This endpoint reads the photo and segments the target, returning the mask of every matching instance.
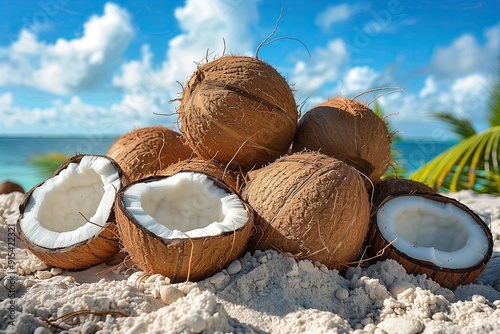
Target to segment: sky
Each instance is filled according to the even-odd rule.
[[[361,95],[357,100],[368,103],[376,98],[392,127],[403,138],[442,140],[453,138],[447,126],[431,117],[431,113],[439,110],[451,112],[460,117],[469,117],[479,131],[487,128],[487,102],[492,80],[496,77],[500,62],[500,2],[496,0],[480,1],[414,1],[394,0],[372,1],[211,0],[161,1],[132,0],[115,2],[62,0],[0,0],[0,136],[43,136],[47,135],[100,136],[123,134],[139,127],[155,125],[178,126],[176,112],[183,85],[200,63],[228,54],[255,56],[258,48],[258,58],[274,66],[286,79],[294,91],[301,113],[335,96],[353,97],[373,88],[398,87]],[[260,44],[273,32],[276,40],[259,48]]]

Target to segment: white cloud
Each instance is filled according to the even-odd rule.
[[[373,84],[375,80],[379,77],[379,73],[373,69],[367,66],[357,66],[348,70],[347,73],[342,81],[342,95],[347,96],[353,96],[369,89],[373,88]]]
[[[0,127],[3,133],[34,131],[38,133],[49,133],[63,129],[69,132],[103,134],[123,133],[135,127],[157,124],[172,125],[178,117],[157,115],[175,114],[175,107],[168,101],[177,96],[181,89],[177,81],[184,82],[196,68],[196,63],[203,60],[208,49],[210,54],[209,59],[224,52],[223,38],[227,46],[226,54],[239,49],[249,54],[254,44],[247,28],[258,18],[256,1],[188,0],[184,6],[177,9],[175,15],[183,31],[168,42],[169,47],[164,60],[156,68],[153,63],[153,55],[148,45],[142,45],[141,58],[123,63],[118,72],[112,79],[112,84],[124,92],[121,100],[107,106],[94,105],[71,93],[84,88],[86,82],[96,76],[98,68],[105,69],[119,61],[122,50],[117,50],[115,42],[121,39],[120,45],[125,47],[132,33],[129,15],[116,5],[107,4],[103,16],[93,18],[87,22],[82,38],[69,41],[60,40],[53,45],[47,45],[38,41],[34,35],[26,32],[24,42],[7,49],[0,49],[0,59],[15,48],[18,55],[25,55],[27,73],[36,67],[32,63],[40,62],[40,77],[47,81],[52,78],[51,87],[43,89],[70,95],[69,100],[55,100],[49,107],[32,109],[22,107],[16,104],[11,93],[0,95],[0,107],[4,104],[8,106],[1,113],[7,116],[0,119]],[[65,68],[80,68],[81,72],[59,74],[48,77],[50,71],[56,72]],[[23,83],[28,86],[40,88],[34,84],[32,75]],[[0,72],[8,70],[20,73],[18,69],[2,67],[0,62]],[[66,62],[65,67],[58,65],[61,60]],[[35,84],[39,86],[43,80],[39,79]],[[80,53],[82,58],[74,59]],[[58,57],[48,57],[49,53]],[[88,73],[89,77],[85,77],[82,73]]]
[[[424,98],[437,92],[437,87],[436,82],[433,76],[430,76],[426,78],[424,85],[424,87],[420,90],[419,95],[420,98]]]
[[[464,34],[452,42],[449,46],[436,48],[434,53],[428,70],[438,76],[445,78],[455,78],[467,75],[473,72],[480,72],[491,71],[492,68],[495,68],[494,64],[500,48],[500,24],[487,29],[484,31],[485,43],[481,46],[472,34]]]
[[[330,6],[323,11],[317,14],[315,18],[314,23],[319,27],[326,30],[330,28],[333,24],[341,22],[348,20],[352,17],[359,12],[359,6],[347,3],[344,3],[339,5],[334,6]]]
[[[69,40],[60,38],[53,44],[49,44],[39,41],[35,35],[27,30],[22,30],[17,41],[9,47],[0,49],[0,86],[17,85],[22,85],[57,94],[65,95],[97,86],[107,79],[114,65],[118,63],[132,36],[133,32],[128,12],[113,3],[106,3],[103,16],[93,16],[85,23],[82,37]]]
[[[152,111],[169,114],[175,111],[173,106],[169,105],[168,101],[177,97],[182,89],[179,83],[184,84],[195,70],[198,63],[204,63],[207,51],[209,60],[224,53],[228,54],[235,50],[239,50],[245,54],[249,54],[254,43],[248,31],[248,26],[254,23],[258,18],[257,7],[257,0],[228,2],[223,0],[208,1],[204,0],[188,0],[184,7],[180,7],[175,10],[175,16],[183,31],[168,42],[168,50],[160,66],[156,68],[152,65],[152,53],[147,45],[142,46],[141,59],[130,61],[122,65],[119,72],[113,79],[113,84],[125,91],[126,95],[119,108],[123,108],[127,110],[138,109],[151,113]]]
[[[419,92],[407,92],[385,96],[379,99],[380,104],[385,113],[392,113],[397,112],[398,114],[390,118],[398,129],[402,129],[402,135],[417,137],[432,137],[437,140],[448,139],[453,137],[447,125],[434,119],[430,114],[435,111],[444,111],[449,112],[459,117],[466,117],[470,119],[479,131],[487,127],[485,114],[486,102],[488,97],[486,76],[475,74],[471,74],[456,79],[438,80],[431,76],[427,77],[423,86]]]
[[[155,115],[155,113],[166,113],[168,102],[162,103],[155,96],[129,93],[122,100],[110,106],[100,106],[87,103],[77,95],[71,96],[67,102],[59,99],[52,101],[50,106],[43,108],[28,108],[18,105],[10,92],[0,95],[0,107],[2,111],[2,117],[0,121],[0,128],[3,134],[46,134],[61,133],[66,134],[109,135],[128,132],[135,127],[160,124],[168,126],[173,123],[173,119],[169,119],[164,116]]]
[[[219,55],[230,53],[234,50],[239,50],[240,53],[249,54],[253,46],[253,40],[248,32],[248,27],[258,19],[257,0],[241,1],[236,1],[232,7],[227,0],[208,1],[204,0],[188,0],[185,6],[175,10],[175,15],[183,32],[170,40],[166,59],[162,67],[162,73],[167,82],[173,84],[177,81],[187,80],[196,67],[195,62],[204,62],[207,51],[214,54],[210,55],[209,59]],[[225,50],[224,42],[227,48]]]
[[[336,84],[336,81],[340,79],[348,61],[348,53],[346,45],[342,39],[335,39],[329,41],[326,46],[315,49],[312,54],[309,62],[301,61],[297,62],[292,72],[290,81],[297,90],[299,101],[311,96],[310,102],[315,102],[314,95],[324,95],[326,90],[330,90],[332,85]]]

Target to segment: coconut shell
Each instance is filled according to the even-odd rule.
[[[251,251],[258,249],[275,249],[301,259],[317,260],[332,269],[345,269],[348,262],[355,260],[360,253],[364,239],[367,235],[370,211],[369,201],[363,179],[355,169],[339,160],[319,153],[309,152],[282,157],[269,165],[249,173],[249,181],[243,191],[243,197],[256,211],[256,227],[249,244]]]
[[[131,260],[144,271],[151,274],[160,274],[170,278],[171,282],[198,281],[213,275],[238,258],[246,248],[253,227],[254,217],[254,212],[248,204],[242,201],[249,214],[248,223],[233,232],[224,233],[214,236],[191,238],[166,239],[158,236],[138,224],[132,215],[124,208],[123,196],[126,189],[136,183],[143,182],[151,182],[169,176],[152,176],[135,182],[122,189],[117,196],[116,214],[119,230],[119,234],[125,250],[129,253]],[[219,187],[230,193],[235,193],[232,189],[222,181],[206,174]]]
[[[377,217],[376,212],[372,217],[372,224],[373,228],[370,229],[367,241],[368,248],[367,249],[369,255],[375,257],[379,260],[393,259],[402,265],[408,273],[417,275],[424,274],[442,286],[448,288],[453,289],[460,285],[472,283],[484,270],[492,255],[493,249],[493,238],[490,230],[480,217],[465,205],[454,199],[438,194],[427,194],[407,193],[396,196],[421,196],[436,201],[444,203],[450,203],[458,207],[469,214],[480,226],[486,235],[488,240],[488,250],[483,259],[476,265],[471,267],[454,269],[440,267],[432,263],[413,258],[409,256],[391,244],[391,241],[385,239],[378,226]],[[387,196],[379,206],[380,208],[388,201],[394,198],[394,196]]]
[[[369,107],[355,100],[342,97],[335,97],[310,109],[300,118],[297,131],[293,143],[293,152],[299,152],[306,149],[320,152],[338,158],[351,165],[368,177],[374,184],[378,183],[391,164],[391,137],[384,121],[377,116]]]
[[[6,181],[2,183],[0,183],[0,194],[9,194],[13,192],[19,192],[24,194],[25,192],[23,188],[23,187],[16,183],[10,181]]]
[[[161,126],[154,126],[136,129],[120,137],[112,144],[107,153],[108,156],[116,161],[120,166],[127,180],[127,184],[134,181],[156,173],[158,171],[165,168],[174,163],[190,158],[193,154],[192,150],[184,144],[179,133],[169,128]]]
[[[36,188],[42,185],[45,180],[28,191],[19,207],[20,215],[16,225],[17,235],[23,246],[48,265],[64,269],[73,270],[85,269],[104,262],[114,256],[119,252],[119,243],[113,207],[110,211],[108,219],[101,232],[93,237],[68,247],[60,248],[50,248],[42,247],[32,242],[25,236],[20,223],[24,216],[25,209]],[[52,177],[57,175],[63,170],[67,168],[70,163],[79,163],[85,155],[75,155],[63,163],[59,167],[54,173]],[[118,164],[113,160],[108,157],[101,155],[92,155],[94,156],[103,157],[109,160],[118,172],[121,178],[121,185],[126,181]]]
[[[285,79],[270,65],[256,58],[241,56],[224,56],[198,67],[183,90],[180,106],[178,112],[181,125],[181,131],[188,144],[198,156],[208,160],[214,159],[237,170],[241,169],[245,171],[267,164],[287,153],[297,128],[298,112],[293,93]]]

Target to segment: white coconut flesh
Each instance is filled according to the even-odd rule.
[[[26,238],[36,245],[51,249],[68,247],[93,238],[102,231],[110,215],[116,193],[121,187],[120,174],[108,158],[96,156],[84,156],[79,163],[71,163],[57,175],[48,179],[33,191],[24,212],[20,226]]]
[[[400,196],[387,201],[377,212],[377,223],[380,231],[386,240],[393,241],[393,246],[412,258],[430,262],[440,267],[452,269],[468,268],[480,263],[488,252],[488,237],[480,225],[473,218],[470,214],[451,203],[438,202],[421,196]]]
[[[125,208],[134,218],[137,223],[154,234],[165,239],[186,238],[194,238],[208,236],[214,236],[227,232],[232,232],[246,224],[248,220],[248,212],[238,196],[227,192],[214,184],[214,182],[203,173],[180,172],[170,177],[148,182],[134,184],[125,190],[123,196],[123,203]]]

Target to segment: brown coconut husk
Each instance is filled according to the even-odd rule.
[[[293,143],[293,152],[299,152],[305,149],[316,151],[338,158],[351,165],[369,178],[373,184],[378,183],[391,164],[391,136],[384,121],[377,116],[369,107],[353,99],[341,97],[335,97],[310,109],[300,118],[296,134]]]
[[[127,184],[150,175],[154,175],[158,171],[165,168],[174,163],[190,158],[193,154],[192,150],[184,144],[179,133],[169,128],[161,126],[151,126],[137,129],[125,134],[116,140],[108,150],[107,155],[119,164],[127,180]]]
[[[125,208],[123,202],[123,195],[127,188],[136,183],[159,180],[168,176],[157,175],[136,181],[121,190],[117,196],[116,213],[120,236],[125,250],[129,253],[131,260],[140,268],[148,274],[160,274],[170,278],[171,282],[198,281],[213,275],[238,258],[246,248],[254,224],[254,211],[246,202],[242,201],[249,214],[248,224],[232,232],[223,233],[215,236],[192,238],[167,239],[157,236],[137,223],[134,218]],[[206,174],[216,185],[229,193],[236,193],[221,180]]]
[[[368,231],[370,207],[364,180],[354,168],[337,159],[315,152],[307,152],[283,157],[269,165],[249,173],[248,183],[243,191],[243,197],[253,207],[257,214],[255,230],[251,237],[249,250],[253,251],[257,249],[275,249],[284,253],[288,253],[297,258],[321,262],[331,269],[343,270],[349,262],[355,260],[362,250],[362,245]]]
[[[181,131],[187,143],[198,156],[208,160],[214,159],[236,170],[240,169],[245,171],[265,165],[286,154],[295,134],[297,126],[298,112],[293,93],[285,79],[270,65],[259,59],[243,56],[224,56],[198,67],[189,80],[183,91],[178,112],[181,125]]]
[[[493,249],[493,238],[490,230],[480,217],[465,205],[454,199],[435,193],[414,193],[399,194],[394,196],[387,196],[378,207],[380,209],[387,202],[397,196],[422,196],[431,200],[446,203],[450,203],[458,207],[470,215],[482,229],[486,235],[488,240],[488,251],[480,262],[471,267],[454,269],[448,268],[443,268],[429,262],[416,259],[409,256],[394,246],[392,240],[386,240],[380,231],[378,225],[376,211],[372,218],[372,223],[367,240],[367,253],[381,261],[388,259],[393,259],[402,265],[408,273],[417,275],[424,274],[442,286],[448,288],[453,289],[460,285],[472,283],[484,270],[492,255]]]
[[[120,248],[113,207],[111,208],[108,219],[101,232],[93,237],[76,244],[62,248],[48,248],[39,246],[26,238],[20,224],[24,216],[25,209],[35,190],[45,182],[45,180],[28,191],[25,195],[19,209],[20,213],[16,226],[17,238],[20,240],[24,247],[47,264],[59,268],[71,270],[77,270],[86,269],[106,261],[118,253]],[[79,163],[85,155],[80,154],[71,157],[58,167],[52,176],[56,176],[62,171],[67,168],[70,163]],[[103,157],[109,160],[118,172],[121,178],[121,184],[125,184],[125,179],[119,165],[112,159],[103,155],[92,155],[94,156]],[[60,205],[67,205],[65,202]]]
[[[20,185],[14,182],[8,181],[4,181],[6,182],[0,183],[0,194],[9,194],[13,192],[19,192],[24,194],[25,193],[24,188]]]

